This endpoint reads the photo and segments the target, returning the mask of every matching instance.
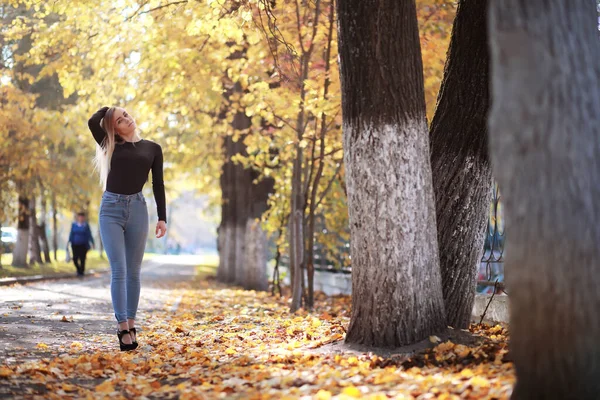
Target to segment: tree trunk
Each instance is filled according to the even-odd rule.
[[[42,262],[41,256],[40,237],[40,231],[38,223],[37,225],[36,199],[33,195],[30,202],[30,211],[29,218],[30,216],[29,237],[29,256],[30,264],[41,264]]]
[[[29,202],[29,198],[22,194],[20,194],[18,198],[18,227],[17,240],[13,252],[12,266],[21,267],[27,267],[27,253],[29,245]]]
[[[338,4],[340,68],[342,87],[343,133],[351,236],[352,276],[352,313],[346,341],[373,346],[396,347],[417,342],[445,328],[445,316],[441,286],[427,127],[426,123],[422,68],[415,4],[414,0],[340,0]]]
[[[314,306],[314,252],[315,230],[315,214],[317,206],[317,195],[321,178],[323,174],[325,162],[325,142],[328,125],[327,114],[323,113],[321,117],[319,154],[320,154],[319,166],[312,182],[309,182],[311,187],[306,237],[308,243],[306,255],[307,285],[307,298],[306,305],[307,309],[312,310]],[[331,68],[331,53],[333,41],[333,30],[335,23],[335,10],[333,5],[329,7],[328,22],[327,46],[324,51],[325,68],[324,69],[326,76],[323,88],[323,98],[327,100],[329,93],[330,82],[329,75]]]
[[[41,222],[39,226],[39,230],[42,250],[44,257],[44,263],[51,263],[50,250],[49,244],[46,232],[47,206],[47,202],[44,190],[41,197]]]
[[[516,367],[517,381],[512,399],[597,399],[600,392],[600,353],[598,345],[600,334],[600,273],[600,224],[600,161],[600,45],[597,34],[597,15],[592,1],[554,0],[494,0],[490,9],[490,34],[492,69],[492,108],[490,118],[490,146],[495,176],[503,192],[506,225],[510,226],[505,263],[507,285],[510,295],[511,354]]]
[[[252,177],[252,170],[244,167],[241,163],[234,164],[235,174],[235,217],[235,261],[233,264],[233,271],[234,281],[237,285],[244,286],[246,278],[246,269],[245,250],[247,238],[246,234],[247,230],[248,221],[250,217]],[[252,120],[241,111],[235,115],[233,126],[235,130],[244,130],[250,128]],[[235,144],[236,154],[240,154],[244,156],[248,155],[244,141],[246,135],[242,135]]]
[[[266,291],[268,289],[266,249],[267,242],[265,233],[262,228],[260,220],[248,219],[246,235],[246,251],[244,257],[246,261],[244,289]]]
[[[301,57],[301,67],[302,75],[300,81],[301,88],[300,107],[297,118],[296,126],[297,142],[295,146],[295,155],[292,168],[290,225],[289,229],[290,239],[290,270],[294,272],[291,274],[292,300],[289,308],[292,313],[298,310],[302,305],[304,270],[303,266],[305,259],[304,249],[305,239],[303,226],[304,224],[304,212],[305,208],[302,173],[303,171],[303,148],[300,144],[303,139],[305,128],[305,104],[306,92],[305,81],[308,76],[308,71],[310,54],[303,53]]]
[[[52,240],[54,256],[54,260],[58,263],[58,258],[57,254],[58,250],[58,221],[57,215],[58,215],[56,199],[56,193],[52,192],[51,202],[52,212],[52,233],[53,231]]]
[[[221,209],[221,222],[218,231],[219,266],[217,272],[217,279],[222,282],[233,282],[235,279],[235,222],[236,219],[235,214],[236,209],[235,204],[236,199],[235,194],[235,166],[231,160],[231,158],[235,153],[233,138],[229,136],[224,139],[224,150],[226,161],[223,166],[220,179],[220,183],[222,194]]]
[[[290,240],[290,270],[294,272],[290,275],[294,278],[291,282],[292,295],[292,299],[290,307],[290,311],[293,312],[297,311],[302,305],[302,290],[304,275],[302,269],[302,262],[304,242],[303,229],[303,217],[300,210],[297,210],[290,218],[290,226],[289,230]]]
[[[489,210],[491,175],[487,146],[487,114],[489,106],[489,57],[487,37],[487,1],[461,0],[458,5],[446,63],[444,77],[439,94],[437,108],[431,124],[431,160],[433,184],[436,202],[436,215],[442,284],[447,320],[447,324],[456,328],[467,328],[470,322],[475,294],[477,274],[482,255]]]
[[[47,223],[43,222],[38,226],[39,234],[39,238],[41,242],[41,250],[43,254],[43,262],[46,263],[51,263],[50,251],[49,244],[46,232],[46,224]]]
[[[253,183],[255,179],[259,179],[259,172],[250,169],[250,180],[249,214],[245,236],[246,244],[244,258],[244,273],[245,277],[242,285],[245,289],[252,290],[268,290],[267,261],[267,238],[265,233],[262,228],[260,220],[262,215],[268,208],[268,200],[269,196],[274,190],[274,178],[266,177],[257,183]]]

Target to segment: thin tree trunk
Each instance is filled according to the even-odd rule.
[[[56,196],[55,192],[52,192],[51,202],[52,212],[52,233],[53,231],[52,240],[54,256],[54,260],[58,262],[58,255],[57,257],[58,247],[58,219],[57,217],[58,213],[57,209]]]
[[[487,146],[487,113],[489,106],[489,57],[487,35],[487,1],[460,0],[453,28],[443,80],[438,98],[437,108],[431,124],[431,160],[433,184],[436,202],[436,216],[443,292],[448,325],[458,328],[467,328],[470,322],[475,294],[477,273],[481,260],[489,210],[491,175]]]
[[[297,311],[302,305],[302,282],[304,278],[302,268],[302,262],[304,242],[302,229],[303,223],[303,218],[301,210],[297,210],[290,219],[290,269],[293,269],[293,275],[294,279],[291,283],[292,295],[292,299],[290,309],[291,313]]]
[[[506,225],[510,226],[505,263],[507,286],[510,293],[511,356],[516,366],[517,381],[512,399],[597,399],[600,392],[600,353],[598,343],[600,335],[600,273],[600,200],[600,49],[597,33],[597,17],[594,1],[552,0],[493,0],[490,9],[490,34],[492,69],[492,108],[490,118],[490,144],[494,173],[503,192]]]
[[[346,341],[373,346],[396,347],[417,342],[445,328],[445,316],[441,286],[429,150],[418,27],[414,0],[339,0],[338,5],[339,31],[339,47],[341,63],[343,130],[351,238],[352,274],[352,313]]]
[[[39,226],[39,230],[42,250],[44,258],[44,263],[51,263],[50,251],[49,244],[46,232],[47,206],[47,201],[45,192],[42,188],[41,201],[41,221]]]
[[[323,113],[320,123],[320,147],[319,152],[320,156],[319,165],[313,181],[311,183],[310,202],[306,236],[308,241],[306,262],[307,272],[307,309],[312,310],[314,306],[314,256],[315,222],[315,214],[317,206],[317,195],[320,182],[323,173],[325,161],[325,138],[327,131],[327,115]],[[327,39],[328,40],[326,48],[324,52],[325,68],[326,77],[324,82],[323,95],[324,100],[328,98],[330,82],[329,76],[330,68],[331,48],[333,40],[334,12],[335,8],[331,4],[330,8],[328,21],[329,27]]]
[[[27,253],[29,245],[29,228],[30,224],[29,211],[29,198],[23,194],[19,194],[18,201],[18,227],[17,240],[13,252],[12,266],[21,267],[27,267]]]
[[[41,244],[41,251],[43,255],[43,262],[46,263],[51,263],[50,251],[49,244],[46,232],[46,224],[47,223],[43,222],[38,226],[39,233],[39,237]]]
[[[30,203],[30,211],[29,218],[30,216],[29,235],[29,256],[30,264],[41,264],[42,262],[41,256],[40,237],[40,231],[39,226],[37,223],[36,197],[32,195]]]

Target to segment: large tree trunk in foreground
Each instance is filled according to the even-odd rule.
[[[460,0],[458,7],[436,111],[431,126],[431,160],[433,184],[436,202],[436,215],[442,284],[447,320],[447,324],[456,328],[465,328],[469,325],[474,302],[477,272],[481,261],[485,236],[483,231],[487,227],[491,181],[491,168],[488,157],[487,128],[487,114],[489,106],[489,57],[487,35],[487,0]]]
[[[23,195],[19,195],[18,200],[18,223],[17,227],[18,231],[17,236],[17,240],[13,252],[12,266],[23,267],[27,266],[27,253],[29,245],[29,228],[30,224],[29,213],[29,199]]]
[[[555,0],[494,0],[491,7],[492,105],[490,124],[490,140],[494,173],[503,191],[505,201],[506,223],[510,227],[505,264],[510,300],[511,353],[516,367],[517,380],[512,399],[597,399],[600,392],[600,316],[600,224],[600,113],[600,46],[596,30],[597,19],[593,1]]]
[[[352,275],[352,314],[346,342],[375,346],[396,347],[416,342],[446,328],[440,278],[428,136],[425,114],[422,67],[415,5],[414,0],[339,0],[338,5],[341,69],[344,145],[351,235]]]

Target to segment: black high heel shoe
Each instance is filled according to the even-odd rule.
[[[123,331],[118,331],[117,334],[119,340],[120,348],[121,351],[126,351],[133,350],[137,348],[137,343],[133,343],[129,344],[123,343],[122,339],[125,334],[129,334],[131,332],[128,330],[121,330]]]
[[[136,348],[138,347],[137,336],[137,332],[135,326],[134,328],[130,328],[129,331],[132,332],[135,338],[136,339],[131,342],[136,346]]]

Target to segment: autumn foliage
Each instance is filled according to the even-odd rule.
[[[309,2],[297,14],[295,2],[279,2],[269,10],[265,1],[254,0],[230,2],[211,0],[206,2],[124,1],[52,1],[11,0],[2,7],[1,45],[6,48],[0,88],[7,94],[2,112],[11,116],[0,120],[0,148],[3,172],[0,181],[9,205],[16,192],[39,192],[39,187],[28,183],[38,177],[45,187],[57,188],[60,206],[71,207],[88,203],[92,216],[96,208],[98,190],[89,171],[93,147],[84,123],[91,113],[104,104],[127,106],[138,121],[144,137],[159,142],[165,150],[167,188],[174,197],[179,188],[193,188],[210,195],[214,205],[220,202],[219,179],[224,159],[222,145],[225,138],[243,139],[248,153],[233,160],[258,170],[260,177],[274,177],[276,186],[262,224],[287,255],[287,216],[290,212],[293,166],[299,151],[305,153],[297,172],[302,173],[302,208],[316,217],[306,241],[307,250],[315,240],[327,256],[346,266],[349,261],[343,245],[348,241],[344,173],[342,161],[341,122],[336,23],[331,1],[317,2],[320,15],[315,19],[315,5]],[[452,2],[437,0],[418,0],[428,114],[432,115],[442,74],[449,35],[455,7]],[[240,110],[251,119],[251,126],[239,132],[230,123]],[[59,85],[59,91],[36,91],[31,85],[43,79],[54,79]],[[30,145],[19,153],[8,147],[15,139]],[[227,85],[240,85],[237,93],[227,98],[222,95]],[[35,103],[35,98],[56,96],[52,105]],[[21,189],[17,187],[24,182],[30,185]]]
[[[507,399],[514,383],[512,364],[507,360],[507,334],[505,328],[498,326],[473,326],[471,330],[477,338],[466,345],[431,337],[427,342],[431,347],[415,355],[386,353],[378,354],[347,350],[341,346],[349,319],[349,297],[317,295],[314,313],[299,312],[291,317],[288,312],[288,298],[274,298],[263,292],[245,291],[220,285],[212,280],[196,281],[173,289],[173,297],[184,296],[175,315],[166,309],[148,317],[139,338],[142,347],[131,353],[115,352],[115,335],[94,337],[88,344],[77,342],[66,343],[62,348],[50,348],[41,342],[37,350],[52,355],[37,361],[0,366],[0,384],[8,386],[15,393],[41,394],[46,398],[165,398],[198,399],[226,398],[239,399],[385,399],[392,398],[415,399],[435,398],[440,399]]]

